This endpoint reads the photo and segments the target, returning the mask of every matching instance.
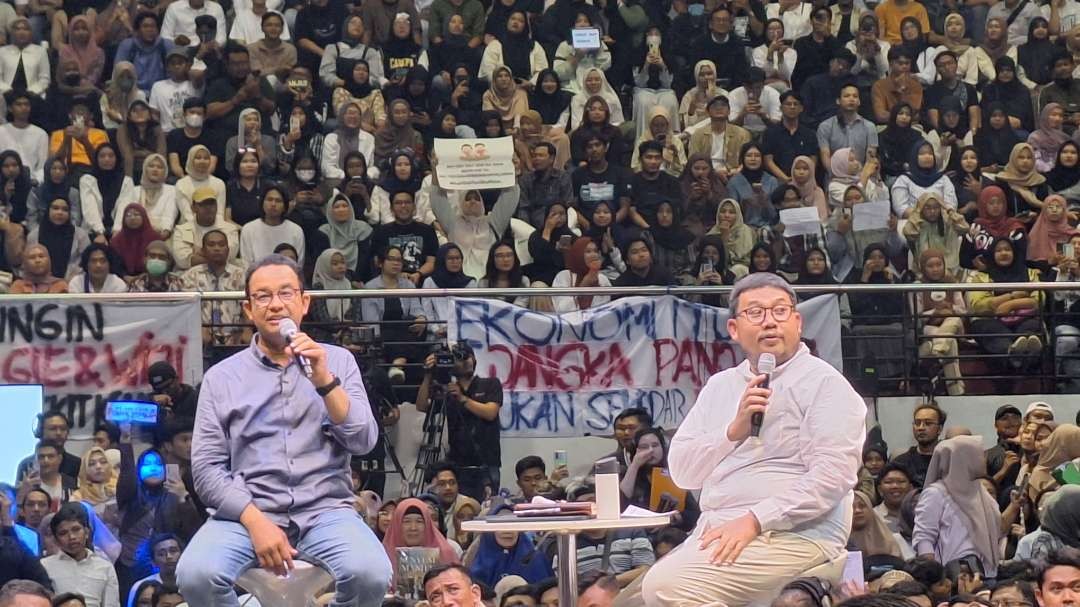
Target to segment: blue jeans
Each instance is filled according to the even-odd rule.
[[[376,607],[381,605],[392,575],[391,566],[384,549],[370,529],[354,510],[331,510],[319,516],[314,525],[297,541],[290,537],[290,541],[304,559],[323,566],[336,579],[336,595],[331,607]],[[183,553],[177,572],[178,584],[188,604],[201,607],[238,607],[239,603],[233,588],[234,581],[246,570],[259,565],[247,531],[239,522],[210,519],[202,526]]]

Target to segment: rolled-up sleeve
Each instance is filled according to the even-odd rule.
[[[243,484],[243,478],[234,476],[230,468],[231,456],[228,436],[223,426],[219,409],[228,405],[220,394],[216,375],[211,371],[204,380],[200,392],[192,444],[192,473],[196,491],[199,497],[207,506],[216,510],[214,518],[238,521],[242,512],[252,500],[252,495]]]
[[[353,455],[364,455],[374,447],[378,438],[378,426],[374,418],[360,371],[354,358],[346,350],[340,350],[335,372],[349,398],[349,408],[345,420],[338,424],[330,423],[329,430],[334,439]]]

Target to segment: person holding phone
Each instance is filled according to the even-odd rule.
[[[564,253],[566,268],[556,275],[552,286],[557,288],[576,287],[607,287],[613,284],[601,271],[602,261],[599,244],[588,237],[580,237]],[[583,310],[610,302],[610,296],[553,296],[553,300],[556,312],[560,314]]]

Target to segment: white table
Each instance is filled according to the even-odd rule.
[[[557,539],[558,570],[556,573],[558,581],[560,598],[560,607],[576,607],[577,594],[576,534],[584,531],[659,527],[669,524],[670,516],[665,514],[646,517],[627,517],[616,519],[550,520],[540,518],[516,518],[512,520],[493,522],[477,519],[462,523],[462,529],[467,532],[484,533],[503,531],[518,532],[555,532]]]

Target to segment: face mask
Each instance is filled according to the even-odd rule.
[[[310,182],[314,180],[316,174],[315,170],[297,170],[296,173],[297,177],[302,181],[306,182]]]
[[[646,42],[647,46],[652,47],[659,47],[661,43],[661,36],[646,36]]]
[[[158,259],[151,259],[146,261],[146,269],[149,275],[156,277],[164,275],[167,271],[167,267],[168,265],[166,261]]]
[[[688,14],[695,17],[704,15],[704,4],[690,4],[688,7]]]
[[[81,74],[77,73],[71,74],[66,74],[64,78],[64,83],[70,86],[74,86],[78,85],[81,80]]]
[[[185,115],[185,123],[188,127],[193,128],[201,128],[203,124],[203,116],[195,114],[191,115]]]
[[[125,91],[129,91],[133,88],[134,84],[134,80],[130,78],[121,78],[117,80],[120,89]]]

